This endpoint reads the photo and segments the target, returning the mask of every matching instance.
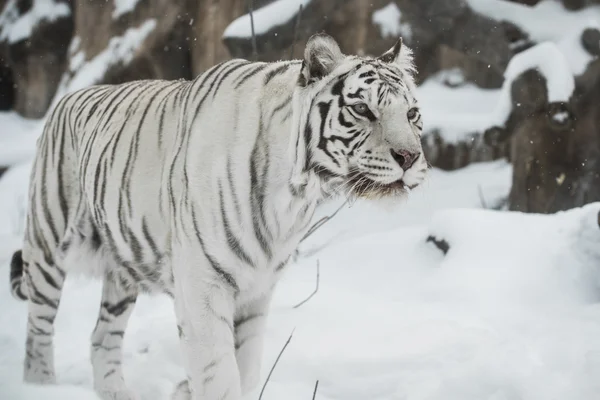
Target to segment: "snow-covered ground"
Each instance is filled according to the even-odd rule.
[[[310,400],[316,379],[320,381],[317,400],[380,400],[538,400],[557,399],[594,400],[600,392],[600,245],[600,230],[595,219],[600,203],[551,216],[531,215],[481,209],[482,199],[487,205],[497,204],[509,191],[511,167],[503,161],[473,165],[452,173],[434,170],[426,183],[397,205],[358,202],[346,207],[303,244],[298,262],[291,264],[277,291],[272,308],[264,356],[263,379],[293,329],[293,337],[272,376],[262,399]],[[10,298],[8,259],[21,240],[17,235],[5,231],[0,238],[0,357],[0,399],[94,399],[94,394],[80,389],[92,387],[88,339],[95,323],[100,297],[100,283],[80,279],[68,280],[56,324],[56,364],[60,388],[31,388],[20,384],[27,314],[26,305]],[[167,399],[174,385],[184,376],[171,300],[161,296],[141,296],[127,330],[124,349],[126,379],[142,400]],[[0,198],[8,199],[26,183],[27,165],[3,179],[13,183],[0,186]],[[320,263],[320,288],[316,296],[297,310],[292,307],[311,293],[315,287],[317,259]],[[446,255],[425,239],[430,235],[447,241],[451,248]],[[320,215],[330,214],[339,204],[334,202],[320,210]],[[12,224],[18,231],[19,225],[2,214],[2,224]],[[12,214],[23,205],[14,201]],[[258,390],[246,398],[256,400]]]

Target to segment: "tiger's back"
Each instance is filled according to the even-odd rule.
[[[139,285],[148,290],[165,290],[170,277],[158,268],[166,250],[166,216],[160,200],[161,179],[168,152],[172,148],[178,113],[177,95],[190,83],[159,81],[138,81],[122,85],[93,87],[76,92],[64,98],[53,112],[39,141],[37,161],[33,171],[29,214],[38,216],[28,220],[26,238],[40,236],[49,230],[57,235],[48,246],[46,257],[56,257],[55,268],[102,276],[109,270],[123,285]],[[29,244],[34,248],[39,248],[38,243],[29,243],[26,239],[24,249],[27,254]],[[59,213],[49,207],[59,204],[61,209]]]

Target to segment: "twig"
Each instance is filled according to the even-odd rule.
[[[314,291],[304,300],[293,307],[295,309],[299,308],[301,306],[307,302],[315,295],[316,295],[319,289],[320,279],[320,262],[321,261],[317,260],[317,271],[316,286]]]
[[[318,391],[319,380],[317,380],[315,386],[313,395],[312,400],[315,400],[316,399],[317,389]]]
[[[252,40],[253,54],[252,54],[254,62],[255,60],[256,62],[258,56],[257,45],[255,31],[253,13],[253,0],[248,0],[248,4],[250,17],[251,24]]]
[[[276,359],[267,377],[260,393],[258,400],[261,400],[264,392],[272,374],[277,365],[279,360],[290,342],[294,333],[295,328],[291,333],[289,337]]]
[[[300,241],[300,243],[301,243],[317,230],[319,228],[324,224],[335,216],[348,202],[348,200],[346,200],[334,213],[328,216],[326,216],[322,218],[313,225],[307,232]]]
[[[301,5],[300,3],[299,10],[294,29],[293,39],[291,47],[290,56],[290,60],[293,60],[294,54],[294,49],[297,38],[299,28],[300,24],[303,7],[302,3]]]
[[[486,201],[484,197],[483,191],[481,185],[478,185],[478,192],[481,204],[483,209],[488,209],[488,207]]]

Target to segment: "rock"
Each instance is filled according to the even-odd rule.
[[[600,56],[600,30],[591,28],[588,28],[583,31],[581,38],[581,43],[583,48],[591,55]]]
[[[39,23],[34,26],[31,34],[14,41],[9,38],[0,43],[0,53],[10,71],[2,74],[6,81],[5,85],[10,85],[10,79],[14,82],[15,89],[12,105],[15,110],[24,117],[33,118],[39,118],[44,115],[54,95],[63,72],[66,66],[67,50],[73,33],[73,22],[69,11],[66,15],[62,15],[55,19],[41,19]],[[33,3],[21,1],[13,10],[14,22],[31,12]],[[68,10],[66,0],[57,0],[57,3],[62,4],[64,9]],[[10,25],[5,25],[3,29],[10,29]],[[7,2],[6,7],[11,6]]]
[[[600,60],[587,69],[586,76],[576,79],[576,91],[569,103],[548,103],[544,77],[534,70],[527,71],[512,84],[513,102],[521,102],[522,106],[515,109],[507,125],[512,132],[511,155],[513,167],[513,182],[509,200],[509,209],[518,211],[542,213],[549,213],[567,209],[600,200],[600,110],[597,106],[600,101]]]
[[[188,10],[186,0],[152,0],[136,3],[135,9],[119,15],[115,14],[114,2],[93,1],[79,1],[75,10],[75,26],[74,37],[78,38],[79,45],[75,53],[83,52],[85,61],[89,61],[108,48],[112,38],[124,36],[131,27],[139,27],[148,21],[153,20],[157,22],[154,29],[135,50],[129,62],[110,65],[102,79],[102,83],[119,83],[139,79],[174,79],[183,78],[190,79],[192,75],[190,57],[190,41],[192,41],[190,22],[194,15]]]
[[[0,58],[0,111],[3,111],[12,109],[14,104],[15,90],[15,86],[12,72],[11,67]]]

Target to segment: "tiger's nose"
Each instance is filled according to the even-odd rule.
[[[414,153],[404,150],[394,151],[396,150],[391,150],[391,154],[394,159],[404,171],[408,170],[415,162],[419,158],[419,153]]]

